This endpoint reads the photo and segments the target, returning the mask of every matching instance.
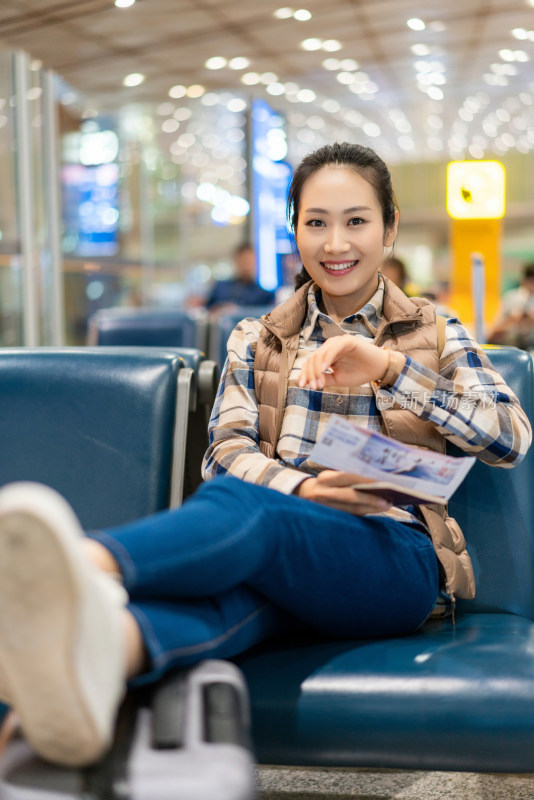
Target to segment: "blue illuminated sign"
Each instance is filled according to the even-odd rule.
[[[253,220],[258,282],[264,289],[272,291],[282,284],[282,259],[284,255],[293,252],[292,243],[293,239],[286,226],[286,209],[287,195],[292,173],[291,167],[284,159],[287,154],[287,145],[283,119],[263,100],[257,99],[252,102],[251,119],[251,145]]]
[[[111,256],[117,253],[119,248],[118,237],[119,212],[118,207],[118,186],[119,172],[117,164],[109,163],[96,166],[88,166],[80,164],[69,164],[62,167],[63,209],[63,219],[64,231],[63,248],[65,253],[83,257]]]

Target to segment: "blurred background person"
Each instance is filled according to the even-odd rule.
[[[394,256],[392,256],[384,260],[380,269],[381,273],[391,280],[404,292],[408,279],[408,272],[405,264],[401,259]]]
[[[208,310],[216,312],[233,310],[238,306],[265,306],[274,304],[274,293],[265,290],[257,284],[255,272],[256,265],[254,247],[248,242],[244,242],[234,252],[234,263],[235,273],[233,278],[221,281],[216,281],[209,292],[205,305]]]
[[[449,306],[450,292],[450,285],[446,282],[437,282],[427,289],[420,292],[419,296],[423,297],[431,302],[435,305],[437,314],[448,318],[457,317],[457,313]]]
[[[503,295],[500,315],[495,323],[493,328],[488,335],[488,342],[496,344],[512,345],[525,349],[534,348],[534,261],[523,266],[521,282],[518,288],[509,290]]]

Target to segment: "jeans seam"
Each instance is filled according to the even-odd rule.
[[[191,655],[203,652],[228,640],[246,625],[266,609],[270,607],[271,603],[266,603],[251,613],[220,635],[208,641],[167,651],[161,651],[160,655],[153,657],[153,661],[154,667],[159,668],[178,656]]]

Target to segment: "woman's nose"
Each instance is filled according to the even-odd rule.
[[[351,245],[344,234],[344,230],[336,227],[330,229],[326,242],[324,244],[324,250],[328,253],[343,253],[348,251]]]

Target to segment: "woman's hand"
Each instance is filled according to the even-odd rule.
[[[358,386],[372,381],[381,380],[387,371],[390,364],[390,355],[389,351],[382,349],[370,342],[349,334],[331,337],[304,361],[299,380],[299,386],[304,387],[308,385],[312,390],[321,389],[327,386]],[[402,354],[398,354],[402,359],[406,359]]]
[[[386,510],[391,507],[391,503],[377,495],[366,492],[359,492],[354,486],[355,484],[373,482],[372,479],[346,472],[331,470],[324,470],[316,477],[307,478],[294,490],[294,494],[321,504],[359,516],[367,514],[375,514]]]

